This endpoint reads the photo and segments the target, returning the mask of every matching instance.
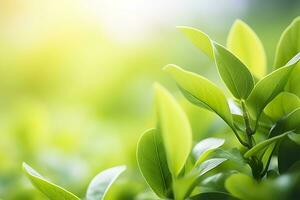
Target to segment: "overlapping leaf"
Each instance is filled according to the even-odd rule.
[[[192,134],[190,125],[186,115],[180,106],[175,100],[169,93],[169,92],[160,85],[156,84],[155,89],[156,102],[158,117],[158,125],[161,132],[162,137],[166,153],[169,169],[173,176],[176,177],[180,172],[184,166],[192,147]]]
[[[146,180],[149,185],[158,196],[162,198],[166,198],[171,197],[172,183],[172,177],[167,165],[167,161],[163,144],[158,131],[154,129],[150,129],[143,134],[138,143],[137,152],[137,160],[142,174]]]
[[[207,79],[201,76],[191,72],[186,71],[177,66],[173,65],[169,65],[164,68],[165,72],[166,71],[171,75],[178,85],[182,92],[188,100],[194,104],[208,109],[215,112],[217,114],[227,123],[232,126],[233,122],[229,107],[225,96],[221,90],[213,83]]]

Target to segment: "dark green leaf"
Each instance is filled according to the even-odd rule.
[[[169,197],[172,193],[172,181],[171,174],[168,168],[167,163],[164,147],[158,131],[154,129],[150,129],[143,134],[138,143],[137,152],[137,159],[139,167],[143,176],[149,185],[156,194],[160,197],[165,198]]]
[[[236,200],[238,199],[234,197],[227,193],[221,192],[207,192],[205,193],[201,193],[190,198],[190,200]]]

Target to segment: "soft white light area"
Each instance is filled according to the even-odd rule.
[[[96,19],[102,25],[107,35],[117,40],[124,41],[131,41],[143,40],[155,33],[156,35],[163,27],[174,26],[195,20],[199,23],[204,24],[208,24],[212,26],[222,23],[220,20],[227,20],[241,15],[247,11],[248,0],[178,0],[98,0],[82,0],[82,4],[86,7],[89,14],[95,16],[91,19]]]

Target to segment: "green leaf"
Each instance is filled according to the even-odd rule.
[[[92,181],[90,183],[88,187],[86,196],[87,200],[104,200],[106,194],[109,189],[113,183],[118,177],[120,174],[126,170],[126,166],[117,166],[103,171],[94,177]]]
[[[244,63],[257,78],[262,78],[266,73],[267,69],[266,60],[266,56],[264,48],[260,40],[254,31],[244,22],[240,20],[236,20],[231,29],[227,41],[227,45],[228,49]]]
[[[270,136],[273,136],[278,135],[284,132],[291,131],[295,131],[295,132],[299,131],[300,127],[300,107],[299,107],[277,122],[272,128],[270,134]]]
[[[49,199],[54,200],[79,200],[79,198],[75,195],[59,186],[54,184],[50,182],[44,178],[37,172],[28,165],[25,163],[23,163],[23,169],[27,176],[31,182],[35,187],[49,198]]]
[[[227,193],[221,192],[204,192],[206,193],[201,193],[191,197],[190,200],[237,200],[236,198]]]
[[[251,116],[256,120],[258,119],[261,113],[268,103],[272,101],[283,89],[287,82],[290,74],[299,60],[300,58],[300,53],[294,57],[283,67],[274,71],[262,79],[257,83],[247,99],[246,104],[249,109]]]
[[[286,136],[291,132],[289,131],[287,132],[286,132],[280,135],[273,137],[269,139],[265,140],[262,142],[256,145],[246,152],[244,155],[245,158],[248,158],[255,155],[266,148],[273,143],[278,141]]]
[[[227,160],[226,158],[213,158],[208,160],[207,160],[202,163],[198,166],[196,170],[198,175],[198,177],[199,177],[205,174],[211,170],[215,168]]]
[[[264,110],[265,114],[273,120],[274,122],[279,120],[279,119],[283,117],[297,108],[300,107],[300,98],[297,96],[291,93],[286,92],[282,92],[268,104]]]
[[[278,169],[281,174],[290,171],[293,165],[294,166],[300,159],[300,146],[293,141],[292,141],[288,138],[286,138],[286,139],[282,141],[279,147],[278,152]]]
[[[233,122],[228,103],[226,98],[223,92],[213,83],[207,79],[201,76],[191,72],[186,71],[177,66],[173,65],[168,65],[163,69],[170,74],[177,83],[182,92],[187,99],[192,103],[199,106],[204,107],[214,112],[220,116],[229,126],[233,127]]]
[[[210,59],[214,60],[214,54],[212,46],[212,42],[208,35],[207,35],[203,32],[197,29],[190,27],[182,26],[178,26],[177,28],[182,31],[193,44],[207,55]]]
[[[137,152],[137,159],[140,171],[148,184],[157,195],[162,198],[170,198],[172,193],[172,179],[171,174],[168,168],[167,163],[164,147],[158,131],[154,129],[150,129],[143,134],[138,143]]]
[[[290,78],[285,88],[285,90],[291,93],[293,93],[297,95],[299,98],[300,96],[300,75],[299,77],[300,71],[300,65],[298,64],[293,71],[290,76]]]
[[[287,136],[291,139],[291,140],[299,145],[300,145],[300,134],[292,133]]]
[[[180,172],[184,166],[192,147],[192,133],[190,125],[188,119],[186,115],[180,106],[166,89],[156,83],[155,88],[156,102],[158,117],[158,126],[162,136],[167,158],[169,169],[173,176],[176,177]]]
[[[254,86],[254,81],[252,75],[246,66],[236,57],[229,51],[225,48],[217,43],[213,43],[215,56],[215,59],[218,70],[222,79],[228,88],[235,97],[239,99],[246,99],[252,90]]]
[[[299,52],[300,52],[300,17],[297,17],[285,30],[282,34],[278,43],[277,46],[274,64],[274,68],[276,69],[281,67],[290,60],[293,56]]]
[[[195,165],[197,165],[204,161],[211,152],[224,144],[225,140],[224,139],[216,138],[207,138],[203,140],[196,144],[192,151],[195,158],[196,158],[196,162]]]

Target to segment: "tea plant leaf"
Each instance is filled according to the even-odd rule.
[[[299,98],[300,96],[300,75],[299,77],[300,71],[300,65],[298,64],[295,68],[291,74],[288,82],[285,88],[285,90],[291,93],[296,94]]]
[[[236,57],[229,51],[225,48],[217,43],[213,43],[215,56],[215,59],[218,70],[222,79],[232,94],[238,99],[246,99],[252,90],[254,86],[254,81],[252,75],[246,66]]]
[[[158,117],[158,126],[161,133],[166,153],[169,169],[173,176],[176,177],[180,172],[184,166],[192,147],[192,134],[190,125],[188,119],[186,115],[180,106],[166,89],[156,83],[155,88],[155,92],[156,102]]]
[[[168,168],[167,163],[165,152],[162,141],[159,134],[158,130],[150,129],[143,134],[138,143],[137,152],[137,159],[140,171],[148,184],[157,195],[162,198],[166,198],[170,197],[172,188],[172,181],[171,174]]]
[[[110,187],[120,174],[126,170],[126,166],[117,166],[103,171],[94,177],[92,181],[90,183],[88,187],[86,196],[87,200],[103,200],[106,194]]]
[[[212,60],[214,60],[214,54],[212,46],[212,42],[208,35],[201,31],[197,29],[190,27],[182,26],[178,26],[177,28],[182,31],[193,44],[202,51]]]
[[[299,131],[300,127],[300,107],[299,107],[277,122],[272,128],[270,134],[270,136],[272,136],[280,134],[284,132],[291,131]]]
[[[205,174],[211,170],[215,168],[227,160],[226,158],[213,158],[208,160],[207,160],[200,164],[197,168],[198,177],[199,177]]]
[[[266,73],[267,69],[266,60],[266,56],[264,48],[260,40],[254,31],[244,22],[240,20],[236,20],[231,28],[227,41],[227,48],[244,63],[257,78],[262,78]]]
[[[290,60],[293,56],[299,52],[300,52],[300,17],[297,17],[285,30],[282,34],[278,43],[277,46],[274,64],[274,68],[276,69],[281,67]]]
[[[287,136],[291,139],[291,140],[299,145],[300,145],[300,134],[292,133]]]
[[[49,198],[49,199],[54,200],[81,200],[77,196],[68,191],[61,187],[50,182],[44,178],[37,172],[35,170],[25,163],[23,163],[23,169],[25,173],[31,182],[35,187]]]
[[[196,161],[195,165],[197,165],[204,161],[211,152],[215,149],[216,149],[224,144],[225,140],[224,139],[216,138],[207,138],[203,140],[196,144],[192,151],[193,154],[196,159]]]
[[[168,65],[163,69],[170,74],[176,82],[184,95],[190,102],[198,106],[206,108],[214,112],[220,116],[229,126],[233,127],[233,121],[231,113],[228,104],[227,100],[223,92],[213,83],[207,79],[197,74],[190,72],[186,71],[175,65]]]
[[[279,120],[279,119],[283,117],[297,108],[300,107],[300,98],[297,96],[291,93],[286,92],[282,92],[267,105],[264,110],[265,114],[273,120],[274,122]]]
[[[237,199],[229,194],[230,193],[220,192],[203,192],[205,193],[201,193],[196,195],[189,198],[191,200],[239,200]]]
[[[262,79],[257,83],[247,99],[246,104],[249,109],[251,116],[256,120],[258,119],[261,113],[267,104],[275,98],[283,89],[288,80],[289,76],[296,65],[300,58],[300,53],[299,53],[290,60],[285,66],[274,71]]]
[[[273,137],[269,139],[265,140],[262,142],[256,145],[246,152],[244,155],[245,158],[248,158],[255,155],[261,151],[262,150],[263,150],[270,145],[275,142],[276,142],[281,139],[288,135],[288,134],[292,132],[289,131],[287,132],[286,132],[280,135]]]
[[[278,152],[278,169],[280,173],[285,173],[290,171],[292,167],[298,163],[299,163],[300,159],[300,145],[291,140],[289,139],[291,138],[286,138],[286,139],[282,141],[279,147]],[[295,135],[293,134],[292,134],[290,135]]]

